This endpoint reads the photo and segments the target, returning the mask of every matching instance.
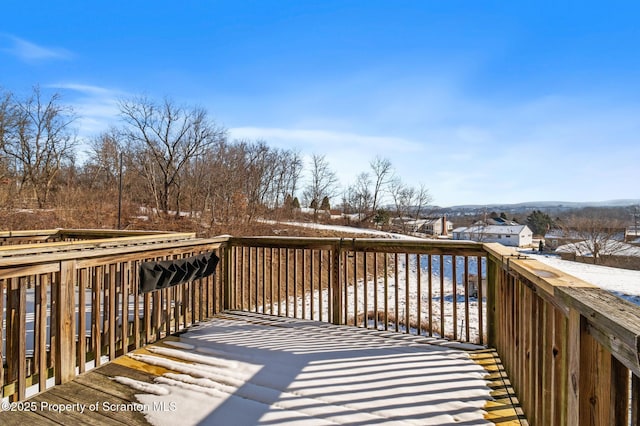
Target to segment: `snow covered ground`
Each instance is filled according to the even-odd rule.
[[[490,423],[485,420],[483,408],[487,400],[491,399],[483,368],[471,360],[466,352],[446,347],[416,343],[414,337],[390,338],[379,336],[377,331],[333,326],[321,323],[279,318],[259,321],[252,319],[246,321],[236,318],[214,319],[181,335],[179,341],[148,347],[149,352],[129,355],[135,360],[171,370],[149,383],[139,382],[124,378],[114,379],[139,391],[137,401],[147,407],[170,407],[163,411],[145,410],[146,419],[153,425],[199,424],[204,425],[233,424],[238,426],[261,424],[312,425],[349,424],[407,424],[438,425],[458,423],[480,425]]]
[[[355,286],[348,286],[346,295],[347,313],[347,322],[352,325],[354,317],[358,319],[358,324],[364,324],[364,313],[369,312],[368,328],[375,327],[373,312],[383,313],[385,308],[385,285],[387,286],[386,303],[390,318],[398,317],[399,330],[406,331],[406,310],[409,309],[409,323],[411,334],[418,334],[418,321],[423,335],[427,333],[430,313],[432,322],[432,333],[440,338],[442,320],[444,323],[444,337],[454,337],[454,328],[457,333],[457,340],[479,343],[479,310],[477,297],[465,296],[465,288],[463,283],[464,265],[464,258],[457,256],[455,303],[453,288],[453,256],[443,256],[444,292],[441,291],[440,278],[440,256],[432,256],[431,299],[429,295],[428,257],[422,254],[420,265],[420,292],[418,292],[418,278],[417,255],[410,255],[408,266],[403,255],[399,259],[397,279],[395,273],[365,281],[361,277]],[[295,300],[293,296],[279,306],[274,306],[273,313],[268,306],[265,313],[272,314],[285,313],[288,309],[291,315],[295,314],[299,318],[328,320],[329,316],[328,305],[329,293],[326,288],[321,291],[315,291],[311,298],[308,294]],[[469,258],[469,271],[473,274],[477,269],[476,258]],[[483,297],[482,316],[486,318],[485,299]],[[396,329],[394,320],[390,319],[389,329]],[[377,327],[384,330],[385,324],[380,322]],[[486,274],[484,262],[481,266],[483,275]],[[468,302],[468,318],[464,302]],[[397,293],[398,312],[395,311]],[[469,336],[465,336],[468,322]],[[455,323],[453,313],[455,308],[456,314]],[[314,317],[310,315],[313,306]],[[418,311],[418,299],[421,303]]]
[[[261,220],[262,223],[275,225],[279,224],[283,225],[314,229],[338,232],[348,234],[361,234],[371,235],[371,237],[378,237],[398,239],[418,240],[422,240],[421,238],[410,236],[371,229],[357,228],[349,226],[335,225],[329,225],[305,222],[274,221],[272,220]]]
[[[523,251],[526,255],[550,266],[595,285],[611,292],[635,304],[640,305],[640,271],[637,271],[569,261],[564,260],[555,255],[540,255],[533,251]]]

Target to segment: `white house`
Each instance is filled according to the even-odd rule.
[[[526,225],[473,225],[475,226],[457,228],[453,230],[453,240],[468,240],[484,242],[497,242],[507,246],[524,247],[532,245],[533,234],[530,228]]]

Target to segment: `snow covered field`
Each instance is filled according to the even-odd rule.
[[[555,255],[541,255],[531,251],[524,251],[523,253],[530,257],[564,272],[588,282],[611,292],[635,304],[640,305],[640,271],[637,271],[569,261],[564,260]]]
[[[429,295],[428,255],[420,255],[420,292],[418,292],[418,276],[417,255],[410,255],[408,265],[403,255],[399,259],[397,281],[395,272],[385,277],[365,281],[361,277],[355,286],[348,286],[346,295],[347,313],[347,323],[352,324],[355,317],[360,325],[364,323],[364,313],[369,312],[368,327],[374,328],[374,312],[383,313],[385,308],[385,285],[387,286],[386,303],[390,318],[397,318],[399,331],[406,331],[406,310],[409,309],[409,324],[412,334],[418,334],[419,325],[423,335],[428,333],[428,320],[431,313],[433,335],[440,337],[441,322],[444,321],[444,336],[451,338],[456,330],[458,340],[479,342],[479,310],[477,297],[466,296],[463,282],[464,266],[464,258],[457,256],[455,303],[453,288],[453,256],[444,256],[442,273],[444,292],[441,291],[440,278],[440,256],[432,256],[431,299]],[[266,313],[285,313],[288,307],[290,314],[300,318],[327,320],[329,316],[328,304],[329,293],[326,288],[321,291],[314,292],[313,296],[298,297],[296,301],[291,297],[274,308],[273,312],[267,307]],[[469,273],[477,272],[477,263],[475,258],[469,258]],[[482,316],[486,318],[485,299],[483,297]],[[394,320],[390,319],[389,329],[396,329]],[[486,274],[484,262],[481,263],[482,275]],[[384,329],[385,325],[380,321],[377,329]],[[469,333],[468,339],[465,332],[468,325]],[[399,310],[395,312],[396,300]],[[468,318],[465,302],[468,303]],[[312,306],[314,314],[311,318]],[[454,308],[456,313],[454,322]]]

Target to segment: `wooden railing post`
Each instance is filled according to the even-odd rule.
[[[26,379],[25,375],[26,365],[26,287],[19,278],[8,279],[7,292],[7,305],[6,318],[7,332],[6,339],[7,367],[7,381],[14,381],[18,383],[15,390],[11,397],[11,401],[17,401],[25,398],[26,388]]]
[[[56,303],[56,318],[55,361],[55,374],[56,384],[61,384],[70,381],[75,377],[76,355],[76,348],[74,324],[75,320],[75,298],[74,279],[76,271],[74,260],[60,262],[60,266],[59,281],[57,286]]]
[[[232,248],[230,242],[222,244],[220,252],[222,256],[221,262],[222,270],[223,299],[223,310],[228,310],[232,309],[232,292],[233,286],[231,274],[232,266]]]
[[[332,323],[338,325],[343,325],[343,320],[342,279],[342,266],[341,262],[342,256],[342,239],[339,242],[335,244],[332,250],[332,270],[331,283]]]

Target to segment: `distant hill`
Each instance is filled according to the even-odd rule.
[[[438,206],[434,208],[441,209],[464,210],[466,209],[471,210],[483,209],[494,210],[528,209],[563,208],[605,207],[622,207],[636,205],[640,205],[640,199],[617,199],[619,200],[597,201],[576,202],[558,201],[536,201],[508,204],[460,205],[445,207]]]

